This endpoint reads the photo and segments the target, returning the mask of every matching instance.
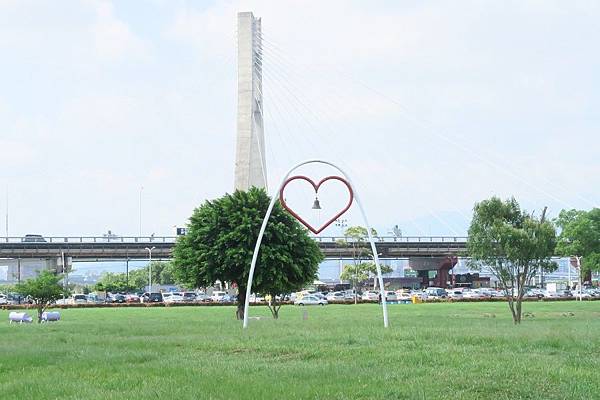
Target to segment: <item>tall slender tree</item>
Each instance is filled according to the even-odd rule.
[[[469,230],[469,238],[467,244],[467,249],[471,259],[471,265],[479,268],[488,267],[501,284],[505,292],[514,323],[518,325],[521,321],[522,302],[528,282],[533,278],[539,269],[550,271],[556,269],[556,264],[550,260],[555,248],[556,234],[553,224],[545,219],[545,208],[540,218],[528,214],[522,210],[514,198],[504,201],[496,197],[492,197],[475,205],[473,217]]]

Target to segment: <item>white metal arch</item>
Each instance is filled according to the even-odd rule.
[[[243,328],[248,328],[249,308],[249,302],[252,289],[252,284],[255,267],[264,233],[273,208],[283,185],[292,172],[304,165],[314,163],[319,163],[328,165],[338,170],[348,182],[351,187],[354,194],[354,198],[358,205],[367,229],[368,236],[376,266],[383,312],[384,328],[389,327],[386,299],[380,265],[377,251],[368,220],[361,203],[358,192],[351,179],[343,170],[331,162],[316,159],[303,161],[289,170],[283,178],[272,198],[264,218],[254,250],[246,290],[246,294],[244,312]]]

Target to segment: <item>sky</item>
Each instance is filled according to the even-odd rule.
[[[597,205],[600,197],[600,55],[597,40],[600,35],[600,3],[593,1],[399,1],[176,1],[50,1],[0,0],[0,215],[9,214],[8,235],[100,235],[110,230],[119,235],[173,235],[174,226],[183,226],[196,206],[233,190],[236,122],[236,12],[251,11],[263,20],[264,112],[269,190],[272,195],[285,171],[302,160],[316,158],[328,160],[343,168],[353,181],[370,222],[384,236],[397,224],[405,235],[466,235],[474,204],[490,196],[515,197],[528,212],[547,206],[551,217],[564,208],[588,209]],[[347,193],[333,185],[321,193],[323,209],[314,218],[322,223],[345,205]],[[296,187],[289,201],[308,213],[315,193]],[[344,217],[349,225],[365,225],[356,205]],[[336,172],[318,167],[301,171],[317,180]],[[344,227],[331,227],[322,234],[337,235]],[[0,236],[6,233],[5,218],[0,218]]]

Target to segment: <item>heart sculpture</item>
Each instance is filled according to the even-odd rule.
[[[299,176],[294,176],[287,179],[282,186],[280,191],[279,198],[280,202],[285,209],[300,222],[316,235],[329,226],[349,209],[353,201],[353,191],[351,186],[348,181],[341,177],[337,176],[329,176],[322,179],[317,183],[316,183],[311,179],[305,176],[297,175]],[[317,229],[307,222],[287,205],[284,196],[284,191],[288,184],[295,180],[304,180],[311,184],[315,192],[316,195],[319,189],[322,184],[330,180],[337,180],[343,183],[347,187],[349,194],[349,200],[345,207]]]

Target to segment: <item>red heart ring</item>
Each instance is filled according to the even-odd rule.
[[[285,209],[300,222],[316,235],[329,226],[349,209],[353,201],[353,191],[351,186],[348,181],[341,177],[337,176],[329,176],[324,178],[317,183],[308,177],[299,175],[298,176],[294,176],[287,179],[282,186],[280,192],[280,202]],[[316,195],[321,185],[327,181],[332,180],[337,180],[343,183],[347,187],[349,194],[349,200],[345,207],[317,229],[307,222],[299,215],[290,208],[287,204],[284,197],[284,191],[287,185],[294,180],[304,180],[310,183],[314,189]]]

